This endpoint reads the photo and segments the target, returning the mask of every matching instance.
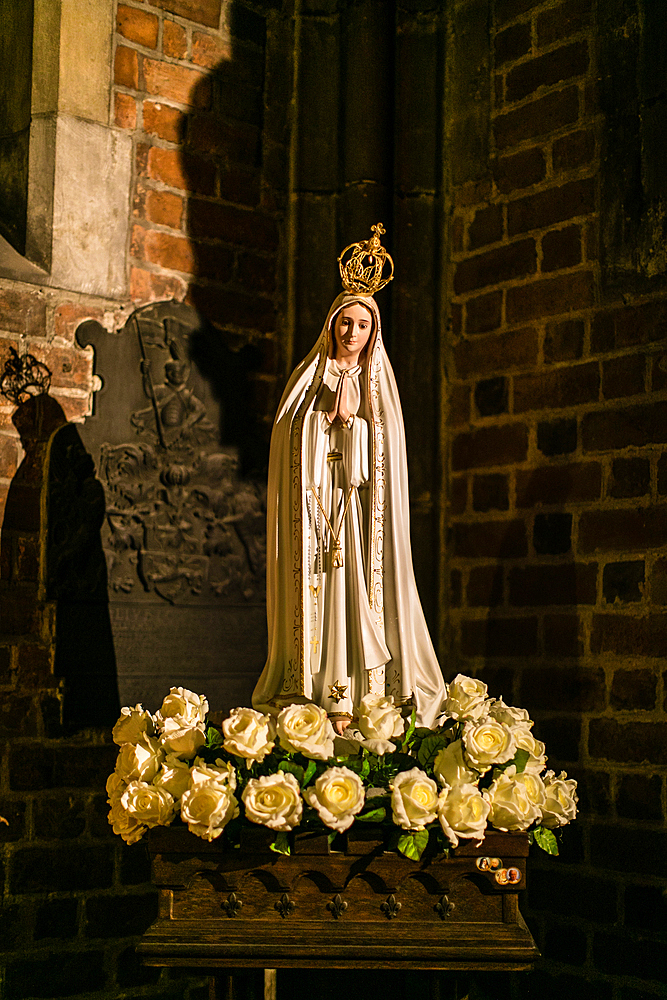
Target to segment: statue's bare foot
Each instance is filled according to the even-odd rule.
[[[340,718],[335,720],[333,724],[335,731],[338,736],[343,736],[345,729],[351,724],[349,719]]]

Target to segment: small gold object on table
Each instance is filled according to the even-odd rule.
[[[153,828],[148,837],[153,881],[160,891],[159,916],[142,939],[138,949],[146,965],[197,968],[381,968],[386,969],[522,971],[531,968],[539,953],[518,908],[518,892],[526,886],[527,835],[488,831],[481,845],[463,841],[449,857],[427,850],[417,863],[385,848],[381,827],[372,823],[329,840],[325,833],[294,833],[291,857],[270,851],[271,830],[244,829],[240,848],[227,847],[219,841],[195,841],[185,827]]]

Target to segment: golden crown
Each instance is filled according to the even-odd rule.
[[[371,227],[372,237],[368,240],[352,244],[345,248],[338,260],[343,287],[346,291],[358,294],[371,295],[385,287],[394,277],[394,266],[392,258],[381,245],[380,238],[386,231],[380,222]],[[390,268],[390,273],[383,278],[386,263]]]

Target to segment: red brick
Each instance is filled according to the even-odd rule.
[[[473,250],[490,243],[496,242],[502,239],[503,233],[503,205],[490,205],[476,211],[475,215],[468,228],[468,249]]]
[[[256,170],[249,170],[231,165],[221,169],[220,177],[220,198],[237,204],[252,207],[258,206],[260,199],[260,173]]]
[[[620,669],[614,671],[610,702],[612,708],[618,711],[644,710],[649,711],[655,708],[657,688],[657,677],[651,670],[630,670]]]
[[[461,606],[462,598],[462,578],[460,570],[455,569],[450,572],[449,599],[450,607],[457,608]],[[0,665],[0,678],[2,675],[2,668]]]
[[[181,137],[181,131],[184,126],[184,117],[182,112],[175,108],[150,101],[143,101],[143,127],[144,131],[170,142],[179,142]]]
[[[149,48],[155,49],[157,44],[159,22],[157,16],[140,9],[128,7],[119,3],[117,14],[117,31],[130,41]]]
[[[459,522],[452,525],[453,553],[456,558],[524,558],[528,552],[524,520],[505,520],[505,521],[467,522]]]
[[[134,256],[168,269],[193,274],[195,270],[193,249],[189,240],[185,238],[172,236],[166,233],[149,230],[145,230],[135,226],[131,251]]]
[[[452,468],[456,471],[474,468],[501,466],[524,461],[527,455],[528,437],[526,425],[520,423],[478,428],[480,429],[458,434],[454,440],[452,450]]]
[[[457,207],[465,207],[483,203],[487,200],[491,192],[491,183],[487,180],[480,181],[471,181],[456,188],[454,192],[454,202]]]
[[[468,300],[466,304],[466,333],[470,335],[480,334],[497,329],[501,323],[501,319],[503,295],[502,291],[496,291]]]
[[[532,229],[549,227],[577,216],[585,215],[595,210],[595,183],[593,177],[570,182],[558,187],[548,189],[511,202],[508,208],[508,230],[511,237]]]
[[[524,22],[496,33],[494,39],[494,46],[495,64],[497,68],[507,62],[513,61],[528,53],[531,48],[531,26],[529,22]]]
[[[93,362],[92,357],[78,349],[57,347],[53,344],[45,345],[39,351],[38,356],[49,368],[52,373],[51,386],[56,387],[66,387],[89,388],[91,383]]]
[[[472,375],[486,375],[516,368],[528,368],[533,366],[537,360],[538,342],[537,333],[531,327],[503,333],[472,340],[461,340],[453,349],[456,370],[461,377]]]
[[[473,480],[472,496],[473,500],[473,510],[477,512],[487,512],[491,510],[505,511],[509,509],[509,497],[508,476],[498,473],[493,473],[482,475],[474,475]]]
[[[502,150],[529,139],[544,135],[577,121],[579,113],[579,92],[577,87],[570,87],[565,90],[548,95],[496,118],[493,127],[497,147]]]
[[[503,570],[501,566],[493,565],[486,566],[475,566],[470,571],[466,593],[466,599],[468,607],[496,607],[503,603]]]
[[[201,32],[193,32],[191,61],[196,65],[211,69],[215,68],[221,61],[232,59],[231,42],[227,39]]]
[[[591,21],[591,0],[566,0],[566,2],[557,7],[546,10],[537,15],[537,34],[538,46],[542,47],[553,43],[577,33],[587,27]]]
[[[600,500],[602,476],[600,464],[594,462],[565,465],[542,466],[532,470],[518,470],[516,474],[516,504],[518,508],[534,507],[539,504],[547,505]]]
[[[643,353],[638,355],[624,356],[604,361],[602,365],[602,386],[603,396],[607,399],[624,397],[644,393],[645,389],[646,365],[646,357]]]
[[[566,564],[535,565],[510,569],[509,578],[509,604],[516,606],[578,605],[596,604],[597,564]]]
[[[31,687],[38,686],[40,681],[48,680],[53,683],[53,668],[55,648],[51,645],[43,646],[31,643],[18,645],[18,671],[20,680],[25,687]]]
[[[653,355],[651,369],[651,388],[654,392],[658,391],[662,391],[667,388],[667,354]]]
[[[450,488],[449,505],[450,513],[455,516],[461,515],[465,512],[467,504],[468,488],[466,476],[452,477]]]
[[[453,217],[451,233],[452,247],[454,253],[460,253],[463,249],[464,223],[462,216],[458,215]]]
[[[595,136],[593,130],[579,130],[555,140],[552,149],[552,155],[554,170],[558,172],[573,170],[592,161],[595,153]]]
[[[580,515],[578,546],[580,552],[647,550],[661,548],[667,545],[667,506],[655,506],[631,509],[588,511]]]
[[[580,320],[566,320],[548,323],[546,327],[543,349],[545,364],[578,359],[583,355],[584,330],[584,323]]]
[[[133,49],[119,45],[116,50],[115,61],[114,80],[117,85],[123,86],[134,89],[138,89],[138,53]]]
[[[130,295],[133,303],[142,303],[167,299],[183,300],[187,289],[186,283],[181,279],[173,275],[163,275],[154,273],[138,267],[132,266],[130,272]]]
[[[471,396],[470,387],[458,384],[451,386],[448,396],[449,409],[448,418],[448,422],[450,426],[459,426],[470,422],[470,416]]]
[[[214,238],[224,242],[255,249],[272,251],[276,249],[278,240],[277,226],[274,219],[257,213],[219,204],[192,199],[189,208],[189,222],[191,234],[195,237]]]
[[[494,285],[535,273],[537,268],[536,242],[532,239],[525,239],[467,259],[459,263],[456,268],[454,283],[455,294],[459,295],[489,285]]]
[[[601,451],[618,449],[630,446],[639,447],[646,445],[667,442],[667,401],[659,401],[651,404],[628,407],[616,410],[606,410],[585,414],[582,419],[582,442],[585,451]]]
[[[145,204],[145,219],[156,224],[176,229],[180,229],[183,212],[183,199],[177,195],[164,191],[147,190]]]
[[[591,338],[591,349],[596,352],[609,351],[625,347],[651,343],[662,340],[667,336],[667,302],[659,300],[610,312],[599,313],[594,319]]]
[[[550,667],[547,676],[541,671],[526,671],[522,674],[520,689],[520,704],[530,704],[535,711],[548,711],[557,706],[559,711],[574,712],[587,712],[604,710],[606,703],[606,686],[604,670],[575,666],[562,668]]]
[[[0,477],[9,479],[13,478],[16,472],[18,464],[18,438],[4,435],[0,435]]]
[[[579,657],[583,652],[582,624],[577,614],[556,614],[552,615],[545,615],[543,624],[544,638],[544,647],[548,656]]]
[[[93,307],[76,303],[63,303],[56,307],[55,316],[55,336],[74,342],[76,330],[83,321],[91,319],[101,321],[103,317],[103,310]]]
[[[525,618],[517,618],[464,619],[461,623],[461,651],[464,656],[511,657],[534,656],[537,652],[537,619],[533,617]]]
[[[554,315],[587,308],[594,304],[595,292],[595,277],[588,270],[562,276],[535,281],[530,284],[509,288],[506,294],[506,319],[508,323],[520,323],[546,316]]]
[[[544,179],[546,172],[546,165],[543,151],[538,146],[512,155],[498,158],[493,165],[494,180],[499,191],[505,194],[531,186]]]
[[[542,373],[517,376],[514,383],[514,411],[518,413],[547,408],[560,408],[598,400],[599,390],[599,371],[597,361],[583,364],[560,368]]]
[[[461,303],[451,302],[450,305],[450,320],[449,327],[453,337],[457,338],[462,334],[462,321],[463,307]]]
[[[506,101],[512,102],[524,99],[542,86],[550,86],[583,74],[587,71],[589,62],[588,47],[586,41],[579,41],[562,47],[531,60],[523,62],[509,71],[506,77]]]
[[[116,92],[114,99],[114,121],[116,126],[120,128],[133,129],[136,127],[137,114],[136,111],[136,101],[132,96],[121,92]]]
[[[195,193],[210,195],[215,194],[215,165],[211,162],[198,157],[183,154],[177,150],[150,147],[147,152],[147,158],[145,168],[139,163],[139,172],[141,176],[147,176],[168,186]]]
[[[276,259],[261,257],[251,253],[240,253],[237,259],[237,280],[239,284],[247,289],[252,289],[270,295],[275,290],[276,278]]]
[[[46,301],[43,293],[18,292],[12,289],[0,289],[0,330],[29,336],[42,337],[46,336]]]
[[[258,330],[265,333],[274,331],[276,326],[275,308],[270,300],[234,292],[228,292],[210,285],[204,286],[190,285],[188,299],[194,306],[217,326],[226,329]]]
[[[228,282],[233,278],[234,258],[234,251],[212,244],[195,243],[193,247],[195,258],[195,272],[198,276],[224,283]],[[256,293],[261,290],[255,286],[245,289]]]
[[[636,722],[620,723],[612,719],[591,719],[589,737],[589,753],[592,758],[618,761],[624,764],[649,762],[658,765],[667,763],[667,722]]]
[[[218,28],[220,23],[222,0],[152,0],[154,5],[173,14],[209,27]]]
[[[166,18],[163,24],[163,40],[162,45],[163,53],[168,56],[179,59],[185,58],[187,53],[187,35],[185,29],[180,25]]]
[[[541,271],[546,272],[573,267],[582,261],[581,230],[579,226],[569,226],[563,229],[550,231],[542,238],[542,260]]]
[[[211,94],[211,80],[198,71],[182,66],[144,58],[144,76],[148,93],[200,109],[206,109],[210,106]]]
[[[500,26],[519,17],[523,14],[537,6],[539,6],[540,0],[497,0],[494,11],[496,25]]]
[[[259,151],[260,137],[259,131],[255,126],[240,122],[220,121],[218,117],[205,115],[191,115],[188,120],[187,142],[189,146],[199,151],[211,154],[218,154],[236,163],[241,163],[255,167]]]
[[[498,107],[504,103],[504,74],[498,72],[494,77],[494,106]]]

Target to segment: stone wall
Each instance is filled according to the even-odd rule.
[[[556,771],[563,767],[580,781],[581,818],[566,834],[560,860],[535,860],[528,895],[530,922],[545,958],[538,973],[517,988],[521,994],[632,1000],[659,995],[664,978],[665,882],[665,698],[663,660],[667,647],[664,546],[667,542],[665,392],[665,302],[660,267],[652,267],[630,223],[640,195],[646,210],[659,202],[660,190],[651,179],[651,145],[643,147],[644,163],[618,158],[614,136],[625,135],[628,144],[640,125],[641,109],[652,93],[650,24],[642,4],[538,3],[525,0],[472,1],[451,14],[452,57],[449,69],[451,164],[449,467],[450,671],[477,672],[497,695],[529,709]]]

